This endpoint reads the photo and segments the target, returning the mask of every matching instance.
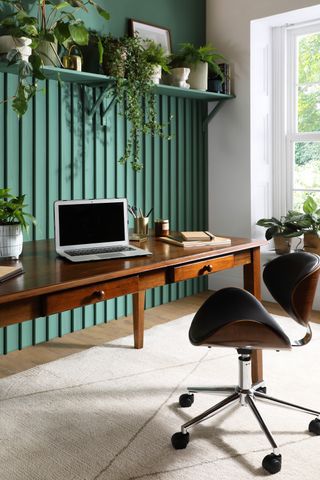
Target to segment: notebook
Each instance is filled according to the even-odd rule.
[[[129,244],[127,209],[127,199],[100,199],[98,200],[78,200],[56,201],[54,205],[55,233],[55,244],[56,252],[61,256],[73,262],[80,262],[151,255],[151,252],[146,249],[135,247]]]

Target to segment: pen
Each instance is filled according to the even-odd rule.
[[[153,210],[153,209],[152,207],[146,216],[146,217],[150,217],[149,216]]]
[[[142,217],[143,217],[143,214],[141,208],[139,208],[139,216]]]

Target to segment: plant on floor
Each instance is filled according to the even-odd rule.
[[[151,80],[153,72],[153,64],[147,59],[150,54],[150,50],[146,52],[144,43],[138,36],[130,37],[126,36],[118,39],[115,39],[109,35],[104,42],[104,56],[108,64],[112,65],[111,69],[106,72],[115,76],[114,98],[120,107],[120,112],[130,123],[130,130],[124,154],[120,159],[120,163],[124,164],[130,159],[131,166],[136,171],[141,170],[143,166],[140,161],[141,134],[147,134],[164,136],[163,126],[158,122],[155,103],[155,97],[152,92],[153,84]]]
[[[52,0],[38,0],[38,15],[34,16],[25,9],[22,2],[17,0],[3,0],[3,3],[10,7],[10,11],[0,22],[0,33],[20,38],[26,37],[31,39],[32,54],[28,62],[22,59],[19,50],[13,49],[8,54],[9,64],[18,63],[19,80],[16,94],[12,105],[19,117],[27,111],[29,101],[35,93],[37,88],[36,80],[45,78],[41,68],[49,59],[52,65],[62,65],[56,49],[58,45],[66,47],[71,43],[78,45],[88,45],[89,33],[84,21],[77,19],[76,13],[80,10],[90,13],[88,7],[94,8],[105,20],[109,19],[109,13],[92,0],[66,0],[58,3]]]

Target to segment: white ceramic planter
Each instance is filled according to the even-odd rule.
[[[189,85],[190,83],[190,88],[195,89],[206,91],[208,88],[208,63],[204,62],[200,62],[195,65],[192,66],[191,69],[188,81]]]
[[[37,51],[44,65],[49,66],[61,66],[61,62],[57,52],[57,44],[46,41],[42,41],[37,48]]]
[[[21,55],[23,61],[27,61],[32,52],[30,45],[31,43],[31,39],[24,37],[13,37],[9,35],[0,36],[0,54],[7,54],[10,50],[15,49],[19,51]]]
[[[190,68],[178,67],[177,68],[173,68],[170,70],[170,74],[167,78],[170,85],[185,88],[190,88],[190,86],[187,82],[190,72]]]
[[[155,84],[159,84],[161,79],[162,71],[162,69],[160,65],[154,65],[153,73],[150,79],[151,82]]]
[[[0,257],[12,257],[18,259],[22,251],[23,245],[23,236],[21,226],[20,224],[14,224],[10,225],[0,225]]]

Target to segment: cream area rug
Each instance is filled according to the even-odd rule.
[[[192,316],[188,316],[146,331],[144,350],[132,349],[132,337],[126,337],[4,379],[0,381],[0,480],[220,480],[236,478],[242,480],[267,476],[261,466],[262,459],[271,449],[256,420],[247,407],[234,407],[190,430],[190,442],[185,450],[174,450],[171,445],[171,435],[180,429],[180,425],[222,398],[218,396],[198,394],[191,408],[183,409],[178,406],[178,398],[188,385],[233,384],[237,382],[237,355],[233,349],[195,347],[189,344],[188,331]],[[314,339],[308,346],[289,352],[265,352],[264,357],[264,370],[269,394],[315,408],[320,408],[320,326],[314,325]],[[319,479],[320,461],[320,438],[309,434],[307,430],[311,416],[259,402],[260,410],[279,444],[283,459],[281,471],[276,479]],[[294,323],[280,317],[279,321],[288,326]]]

